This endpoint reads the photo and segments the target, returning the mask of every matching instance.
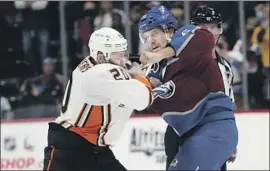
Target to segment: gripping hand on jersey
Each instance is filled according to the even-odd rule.
[[[146,76],[147,69],[143,68],[142,65],[138,64],[139,63],[134,62],[132,65],[131,69],[128,70],[129,74],[134,78],[139,77],[146,77],[147,75]],[[152,88],[154,88],[160,86],[162,84],[160,80],[156,78],[152,77],[148,77],[149,80],[151,84]],[[147,66],[150,67],[152,66]]]
[[[133,78],[140,77],[145,77],[145,70],[143,70],[141,65],[135,62],[133,62],[132,65],[128,71],[128,72]]]
[[[161,65],[165,63],[164,62],[162,63],[148,64],[144,65],[133,62],[131,67],[130,67],[128,71],[130,75],[134,78],[135,77],[140,77],[138,76],[145,77],[153,77],[159,79],[161,79],[161,72],[162,68]]]

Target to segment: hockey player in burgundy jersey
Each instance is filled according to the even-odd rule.
[[[222,33],[222,21],[221,16],[215,9],[208,7],[198,7],[192,16],[191,23],[196,25],[199,26],[203,26],[215,28],[213,31],[214,33],[215,41],[217,42],[219,37]],[[190,134],[189,132],[180,137],[176,134],[172,127],[168,126],[166,130],[165,137],[165,150],[167,157],[166,169],[167,168],[168,168],[175,155],[176,155],[179,149],[179,145],[182,146],[182,145],[185,141],[185,140],[189,138]],[[224,85],[225,89],[225,94],[229,97],[230,97],[233,102],[234,100],[234,95],[232,87],[233,81],[233,74],[232,69],[230,63],[223,58],[224,57],[219,56],[217,52],[216,51],[213,55],[214,59],[215,59],[220,71],[222,75]],[[236,158],[237,153],[236,149],[232,156],[228,159],[228,162],[234,162]],[[222,171],[226,171],[227,169],[227,162],[222,165],[221,170]]]
[[[237,145],[238,137],[237,129],[234,118],[233,111],[236,107],[229,97],[224,94],[225,90],[225,86],[222,79],[222,76],[212,55],[215,42],[213,35],[210,30],[198,27],[194,25],[189,25],[181,28],[175,33],[171,40],[170,46],[157,52],[152,53],[148,52],[142,54],[141,59],[142,62],[149,61],[153,63],[159,62],[162,59],[168,58],[165,68],[161,78],[165,84],[153,90],[155,100],[151,107],[155,111],[162,114],[163,119],[172,127],[180,137],[189,131],[191,135],[185,142],[171,164],[168,170],[219,170],[221,167],[232,154]],[[169,57],[176,56],[172,58]]]

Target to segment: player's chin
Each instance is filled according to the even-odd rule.
[[[161,50],[163,48],[159,47],[155,47],[157,48],[152,49],[152,52],[157,52]]]

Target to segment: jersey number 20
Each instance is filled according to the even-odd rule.
[[[119,68],[114,68],[109,71],[112,73],[115,80],[129,80],[130,78],[129,74],[123,69]]]
[[[65,93],[62,101],[61,110],[62,113],[65,113],[68,107],[68,103],[69,101],[70,95],[72,84],[72,74],[67,84]],[[116,79],[114,80],[126,80],[130,79],[130,76],[129,75],[125,70],[121,69],[113,68],[115,69],[111,69],[110,72],[114,75],[112,76]]]

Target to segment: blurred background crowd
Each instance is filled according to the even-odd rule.
[[[60,18],[59,2],[42,0],[40,1],[13,1],[0,2],[0,84],[1,106],[1,119],[5,120],[21,118],[29,118],[54,117],[59,115],[59,108],[64,90],[63,89],[67,78],[63,72],[63,67],[67,67],[69,74],[84,57],[88,55],[88,39],[93,31],[102,27],[111,27],[116,29],[120,32],[129,40],[130,44],[129,49],[132,54],[139,54],[146,47],[139,41],[138,28],[138,21],[143,14],[153,6],[162,4],[172,10],[178,20],[179,27],[185,24],[184,2],[179,1],[153,2],[146,1],[142,2],[136,1],[130,1],[127,7],[123,1],[84,1],[74,2],[70,1],[63,3],[64,13],[64,21],[66,48],[66,54],[62,54],[60,37],[61,33],[60,24],[62,22]],[[242,49],[243,42],[240,37],[239,18],[238,2],[223,2],[189,1],[190,16],[198,6],[209,6],[218,10],[221,14],[224,22],[223,27],[224,31],[217,45],[217,49],[220,55],[228,59],[233,67],[234,76],[234,90],[237,104],[239,109],[243,109],[243,86],[248,85],[248,101],[250,109],[264,109],[269,108],[269,28],[269,2],[253,2],[249,1],[244,3],[245,17],[245,32],[247,37],[245,54]],[[243,83],[243,72],[247,73],[247,81]],[[63,64],[62,55],[66,55],[67,59],[67,63]],[[142,113],[149,113],[152,111],[145,111]],[[135,57],[131,60],[138,60]],[[128,9],[129,13],[124,12]]]

